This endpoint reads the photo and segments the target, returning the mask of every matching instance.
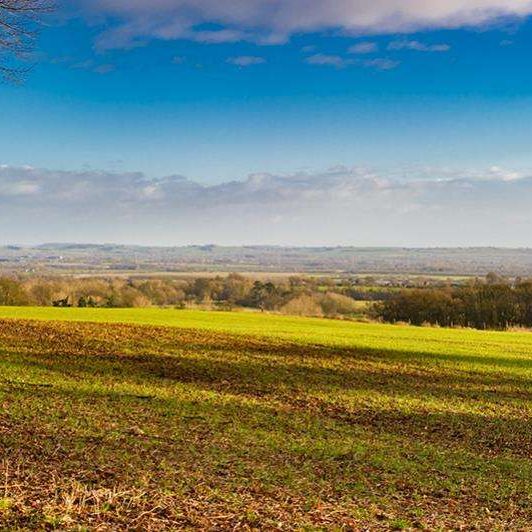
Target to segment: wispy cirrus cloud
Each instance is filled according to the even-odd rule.
[[[64,56],[66,57],[57,57],[50,60],[51,64],[57,64],[64,65],[71,69],[77,70],[81,70],[103,75],[113,73],[117,68],[116,64],[109,63],[99,63],[93,59],[75,60],[73,58]]]
[[[379,70],[385,71],[392,70],[396,68],[400,65],[400,61],[394,60],[387,58],[377,58],[364,61],[364,66],[373,68]]]
[[[368,54],[372,53],[377,52],[379,48],[376,42],[361,42],[356,44],[349,47],[348,52],[352,54]]]
[[[395,69],[400,65],[400,61],[395,60],[388,58],[379,57],[370,59],[361,60],[344,57],[340,55],[319,53],[306,57],[305,62],[311,65],[335,67],[337,69],[343,69],[350,66],[356,66],[370,68],[377,70],[385,71]]]
[[[428,44],[415,40],[400,40],[398,41],[393,41],[389,43],[387,49],[393,51],[408,50],[412,51],[427,52],[448,52],[452,47],[448,44]]]
[[[423,2],[416,0],[389,0],[385,1],[363,0],[233,0],[222,2],[217,0],[84,0],[79,0],[83,11],[94,20],[102,21],[103,30],[97,41],[99,49],[118,48],[139,45],[150,39],[187,39],[210,43],[250,41],[262,44],[277,44],[285,42],[295,33],[317,32],[328,29],[338,29],[347,33],[362,35],[411,32],[420,30],[440,28],[457,28],[483,25],[509,18],[522,18],[532,14],[532,3],[525,0],[434,0]],[[204,24],[215,25],[215,29],[204,30]],[[75,12],[79,13],[79,4]]]
[[[266,61],[263,57],[257,56],[238,56],[234,57],[227,58],[227,63],[232,64],[236,66],[243,67],[247,67],[255,65],[258,65],[266,63]]]
[[[347,243],[363,245],[530,245],[532,230],[532,176],[528,173],[496,167],[478,171],[434,168],[412,168],[383,173],[364,168],[337,167],[321,172],[300,172],[286,175],[254,174],[247,179],[206,186],[177,175],[152,180],[141,173],[78,172],[56,171],[26,167],[0,166],[0,225],[10,230],[2,235],[1,242],[80,241],[112,241],[128,243],[172,244],[197,242],[295,244],[302,245]]]
[[[354,63],[352,60],[344,58],[339,55],[318,53],[305,58],[305,62],[311,65],[326,66],[331,66],[339,69],[344,68]]]

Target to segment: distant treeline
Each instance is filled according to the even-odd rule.
[[[519,282],[508,284],[500,282],[496,284],[486,283],[454,288],[424,289],[404,290],[394,294],[389,300],[377,304],[373,309],[374,315],[384,321],[393,323],[406,322],[415,325],[431,324],[446,327],[462,327],[503,330],[512,327],[532,328],[532,281]]]
[[[158,306],[183,308],[197,306],[227,310],[237,307],[244,307],[299,315],[318,316],[352,316],[360,312],[360,304],[352,296],[349,286],[339,285],[331,279],[317,279],[294,277],[273,282],[256,280],[237,274],[231,274],[225,277],[186,279],[147,279],[51,278],[30,277],[26,278],[0,277],[0,305],[19,306],[93,307],[118,308]],[[387,291],[360,293],[367,300],[386,296]],[[352,292],[358,293],[358,288]]]
[[[397,286],[376,286],[371,279],[293,276],[272,281],[258,280],[235,273],[225,276],[186,279],[172,278],[92,278],[20,276],[0,277],[0,305],[21,306],[89,307],[118,308],[159,306],[183,308],[190,307],[214,308],[224,310],[243,308],[280,312],[293,315],[339,317],[365,317],[393,323],[404,322],[416,325],[430,324],[445,327],[468,327],[482,329],[505,329],[511,327],[532,328],[532,281],[514,280],[510,282],[492,273],[484,279],[471,280],[457,286],[449,283],[437,285],[431,280],[416,280],[417,285],[401,288]]]

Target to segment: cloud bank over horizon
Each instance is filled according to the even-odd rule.
[[[0,226],[4,228],[0,243],[38,243],[46,241],[109,242],[133,244],[178,245],[194,243],[303,245],[418,246],[532,246],[532,176],[495,167],[482,172],[458,172],[454,170],[421,168],[384,175],[364,168],[336,167],[323,172],[301,172],[289,175],[255,174],[243,181],[234,181],[205,186],[178,175],[155,179],[151,179],[140,173],[77,172],[55,171],[25,167],[0,166]]]

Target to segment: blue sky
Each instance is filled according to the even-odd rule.
[[[531,3],[515,0],[370,2],[366,0],[265,2],[260,0],[217,2],[209,0],[136,0],[125,3],[117,0],[69,1],[48,22],[42,34],[34,70],[23,86],[0,85],[0,164],[16,173],[26,166],[41,170],[44,176],[60,171],[65,176],[91,172],[118,179],[129,173],[141,173],[146,181],[180,175],[204,187],[221,186],[235,180],[244,184],[251,174],[319,176],[341,165],[350,180],[354,172],[400,182],[476,179],[497,175],[506,183],[515,176],[527,178],[532,167],[532,71],[529,67],[532,41]],[[360,244],[402,244],[417,241],[375,238],[368,234]],[[29,229],[17,239],[63,238],[63,232],[32,235]],[[471,244],[491,243],[487,234],[471,235]],[[532,245],[524,236],[507,240],[513,245]],[[321,240],[357,244],[346,236],[339,240],[324,234]],[[102,240],[104,234],[79,234],[81,239]],[[295,227],[285,243],[297,243]],[[163,241],[174,244],[171,231]],[[253,235],[234,238],[248,242]]]

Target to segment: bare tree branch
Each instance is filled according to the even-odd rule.
[[[27,65],[32,55],[42,16],[53,9],[52,0],[0,0],[0,78],[6,81],[21,82],[32,67]]]

